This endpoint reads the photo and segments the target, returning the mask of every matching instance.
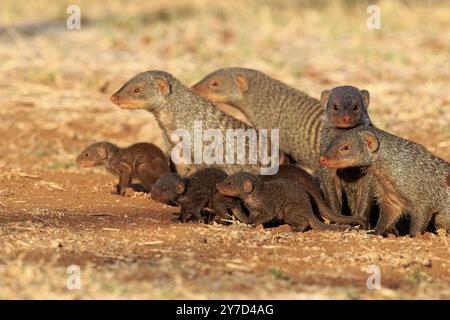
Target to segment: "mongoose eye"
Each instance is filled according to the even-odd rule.
[[[140,92],[140,88],[135,88],[134,91],[135,93],[139,93]]]
[[[210,86],[213,87],[218,87],[219,86],[219,82],[217,81],[212,81],[211,83],[210,81]]]
[[[358,110],[358,106],[359,108],[358,104],[354,104],[353,107],[353,108],[354,111]]]
[[[87,153],[86,152],[85,157],[89,157],[89,153]]]
[[[228,186],[232,186],[232,182],[228,182],[227,184]]]
[[[341,146],[339,150],[342,152],[346,152],[350,150],[350,146],[346,145],[342,145],[344,146]]]
[[[333,110],[337,111],[339,108],[337,104],[334,104],[333,106]]]

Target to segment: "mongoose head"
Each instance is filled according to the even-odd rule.
[[[324,165],[330,168],[341,168],[365,166],[370,165],[373,161],[373,154],[379,149],[379,140],[372,132],[368,131],[359,132],[359,133],[349,130],[332,142],[326,152],[320,156],[320,162]]]
[[[224,68],[216,71],[208,75],[199,82],[191,87],[191,90],[195,93],[208,99],[215,103],[225,103],[233,106],[237,106],[243,98],[243,95],[248,88],[249,81],[242,68]]]
[[[366,90],[359,90],[358,88],[351,86],[340,86],[332,89],[323,91],[321,95],[321,101],[322,105],[325,109],[325,114],[329,121],[335,126],[339,128],[350,128],[364,122],[368,118],[367,111],[370,101],[370,93]]]
[[[166,98],[170,95],[172,88],[173,77],[168,73],[161,71],[149,71],[139,74],[129,80],[115,93],[111,97],[112,103],[117,105],[121,108],[126,109],[144,109],[150,111],[156,110],[166,102]]]
[[[164,203],[175,200],[185,192],[186,187],[185,182],[182,177],[175,173],[170,173],[159,178],[156,182],[152,191],[152,199],[158,202]]]
[[[91,145],[85,149],[80,153],[76,159],[77,164],[82,167],[90,167],[103,164],[114,155],[118,148],[118,147],[108,142],[99,142]]]
[[[263,182],[260,177],[246,172],[238,172],[228,177],[223,181],[215,185],[218,192],[226,196],[239,197],[244,197],[249,195],[256,190],[261,188]]]

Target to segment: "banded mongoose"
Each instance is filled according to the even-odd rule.
[[[280,136],[280,149],[289,154],[304,167],[316,172],[320,170],[319,154],[320,133],[322,129],[322,120],[323,110],[319,101],[296,89],[270,77],[260,71],[244,68],[223,68],[208,75],[195,85],[191,87],[193,91],[215,103],[224,103],[232,106],[243,112],[253,126],[257,128],[278,128]]]
[[[402,215],[410,214],[410,229],[408,233],[412,236],[424,232],[434,216],[435,227],[450,231],[450,189],[446,187],[445,182],[450,171],[450,163],[432,154],[420,145],[376,128],[361,127],[355,130],[343,132],[340,137],[333,141],[323,157],[322,162],[330,168],[367,167],[367,174],[373,176],[376,187],[376,197],[380,207],[380,215],[375,230],[376,234],[383,235],[388,231]]]
[[[77,164],[83,167],[90,167],[99,165],[103,165],[109,172],[119,177],[119,181],[117,185],[117,192],[120,196],[125,194],[125,189],[130,186],[133,180],[139,180],[146,190],[151,192],[157,179],[170,172],[169,161],[161,149],[150,143],[137,143],[125,148],[121,148],[109,142],[99,142],[91,145],[81,152],[76,159]]]
[[[137,75],[125,83],[110,99],[113,103],[124,109],[144,109],[153,113],[167,140],[173,147],[177,144],[170,139],[175,130],[184,129],[190,136],[185,138],[191,141],[191,154],[187,156],[191,162],[185,165],[176,164],[177,172],[185,175],[211,164],[202,159],[203,153],[202,149],[206,149],[214,144],[212,143],[205,147],[203,141],[195,141],[194,126],[194,121],[201,121],[202,130],[212,129],[219,133],[225,142],[228,129],[241,129],[242,133],[251,127],[220,111],[208,100],[195,94],[169,73],[162,71],[148,71]],[[220,150],[216,156],[224,164],[213,164],[228,173],[244,170],[259,173],[261,165],[258,158],[255,164],[250,164],[246,156],[249,155],[249,141],[245,138],[245,155],[238,154],[239,148],[228,149],[225,144],[221,154]],[[235,163],[238,156],[245,156],[244,164]],[[228,150],[235,161],[228,162]],[[277,157],[276,163],[270,163],[271,169],[273,165],[278,166],[278,155],[271,155]],[[200,155],[199,161],[192,161],[196,156]],[[200,153],[195,152],[197,147]]]
[[[245,172],[240,172],[230,176],[216,186],[218,191],[225,196],[236,197],[241,198],[250,212],[249,223],[255,225],[262,224],[274,221],[282,221],[291,225],[297,231],[304,231],[310,225],[313,229],[326,230],[346,230],[350,226],[338,225],[328,225],[319,220],[314,214],[310,199],[304,188],[292,180],[284,179],[277,179],[265,182],[262,177]]]
[[[247,218],[242,211],[241,202],[237,199],[228,197],[218,194],[215,185],[225,179],[228,175],[222,170],[211,167],[198,170],[191,175],[184,178],[176,173],[170,173],[162,177],[156,182],[152,198],[156,201],[166,203],[170,201],[174,201],[181,206],[180,213],[180,221],[184,222],[193,216],[197,221],[203,221],[202,210],[206,208],[210,209],[217,214],[223,219],[229,219],[231,214],[235,215],[240,221],[246,222]]]
[[[260,177],[265,181],[269,181],[277,179],[284,179],[293,180],[305,189],[315,203],[321,215],[331,221],[346,224],[358,224],[364,227],[366,223],[364,219],[354,216],[346,216],[339,213],[341,212],[334,212],[326,205],[318,180],[306,171],[298,166],[290,164],[284,164],[279,167],[277,174],[273,175],[265,175]]]
[[[325,110],[323,118],[323,126],[320,145],[321,154],[327,150],[331,142],[345,132],[361,126],[372,126],[367,110],[370,103],[370,93],[366,90],[361,90],[352,86],[340,86],[332,89],[323,91],[321,95],[321,102]],[[365,220],[368,226],[371,212],[374,205],[374,184],[371,180],[371,176],[365,173],[365,168],[361,167],[341,169],[333,169],[323,166],[320,171],[320,179],[325,198],[332,211],[337,212],[342,212],[343,208],[343,199],[345,194],[351,214],[359,216]]]

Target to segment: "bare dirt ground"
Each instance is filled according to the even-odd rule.
[[[129,198],[112,195],[115,179],[100,168],[78,169],[73,158],[90,142],[108,140],[124,146],[139,141],[150,141],[166,148],[152,115],[146,112],[120,110],[109,102],[109,96],[134,74],[150,69],[165,69],[187,84],[192,84],[210,71],[226,66],[245,66],[259,69],[318,98],[322,89],[345,83],[368,89],[372,94],[371,115],[378,127],[421,143],[445,160],[450,160],[450,99],[448,89],[450,78],[450,4],[446,2],[411,2],[381,1],[382,30],[368,30],[366,7],[346,0],[314,5],[308,1],[227,1],[226,5],[200,1],[138,1],[125,3],[117,1],[79,1],[83,22],[81,30],[72,31],[65,28],[67,2],[31,2],[1,1],[0,8],[0,115],[0,298],[64,298],[169,298],[302,298],[311,299],[450,298],[450,237],[440,233],[416,237],[377,237],[361,232],[316,232],[294,233],[284,226],[263,230],[236,223],[230,226],[175,223],[177,208],[160,205],[138,193]],[[77,264],[81,269],[81,290],[68,290],[66,268]],[[370,264],[381,268],[381,290],[369,290],[366,284]]]

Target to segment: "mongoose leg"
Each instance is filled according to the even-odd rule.
[[[331,171],[327,168],[322,168],[320,171],[320,178],[323,191],[325,200],[329,207],[332,212],[338,213],[342,212],[342,197],[340,188],[338,189],[339,185],[337,181],[333,179]]]
[[[230,219],[230,216],[228,212],[227,199],[224,199],[225,197],[219,194],[215,194],[213,197],[212,202],[212,207],[217,214],[223,219]]]
[[[187,213],[194,215],[195,219],[199,221],[203,221],[202,212],[202,210],[206,205],[209,200],[210,199],[206,197],[203,199],[195,202],[195,205],[188,210]]]
[[[430,221],[431,217],[428,216],[430,215],[422,214],[413,214],[415,215],[411,215],[410,230],[409,235],[410,233],[410,236],[414,237],[418,234],[420,234],[424,232],[428,225]]]
[[[155,183],[161,175],[159,172],[155,172],[151,165],[146,163],[142,163],[137,167],[137,171],[139,179],[144,187],[150,192],[151,192]]]
[[[262,213],[256,210],[253,210],[250,215],[250,216],[248,220],[249,223],[255,225],[263,224],[271,221],[272,219],[273,221],[273,217],[272,215],[268,215],[264,213]]]
[[[388,204],[389,203],[384,203],[381,205],[379,218],[377,224],[375,228],[375,234],[378,235],[383,235],[392,227],[394,223],[398,220],[402,213],[402,209]]]
[[[119,178],[119,182],[117,188],[118,194],[123,196],[125,193],[125,189],[131,184],[132,178],[132,171],[131,169],[128,165],[122,164],[120,166],[119,164],[118,172],[120,173]]]
[[[179,221],[184,223],[185,222],[186,222],[188,217],[187,216],[186,208],[185,207],[181,207],[179,217]]]
[[[308,228],[310,224],[307,218],[301,214],[299,214],[297,209],[296,209],[292,208],[288,208],[285,215],[284,220],[292,226],[295,231],[303,232],[304,231]]]
[[[436,229],[445,229],[448,235],[450,232],[450,211],[446,212],[441,212],[436,215],[435,224]]]

